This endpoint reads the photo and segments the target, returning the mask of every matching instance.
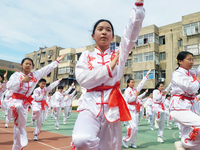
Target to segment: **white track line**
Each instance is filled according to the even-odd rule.
[[[50,145],[46,144],[42,142],[36,141],[36,142],[51,148],[53,148],[53,150],[59,150],[59,148],[54,147]],[[0,128],[0,130],[7,131],[5,132],[13,133],[13,132]],[[33,139],[29,138],[27,139],[31,140]]]
[[[178,140],[180,140],[175,137],[175,134],[180,131],[176,131],[172,134],[174,139]]]

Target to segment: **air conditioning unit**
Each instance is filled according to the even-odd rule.
[[[164,82],[165,80],[165,78],[159,78],[160,82]]]
[[[68,73],[71,75],[73,75],[73,72]]]
[[[74,63],[74,60],[70,60],[70,62]]]

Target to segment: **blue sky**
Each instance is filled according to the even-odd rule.
[[[134,5],[135,1],[131,0],[59,0],[0,0],[0,7],[0,59],[1,59],[20,63],[26,54],[36,51],[41,47],[45,46],[50,47],[56,45],[65,48],[71,47],[76,48],[82,47],[93,44],[94,42],[91,37],[91,31],[93,26],[96,21],[102,18],[108,19],[113,23],[115,30],[115,34],[121,36],[128,20],[131,9]],[[182,16],[200,11],[200,0],[146,0],[144,6],[146,10],[146,16],[143,23],[143,27],[154,24],[158,26],[158,27],[181,21]]]

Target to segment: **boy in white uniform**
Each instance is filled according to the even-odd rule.
[[[35,126],[34,125],[35,120],[37,120],[37,124],[35,129],[33,133],[34,135],[33,140],[36,141],[38,140],[37,136],[39,135],[40,131],[43,121],[45,106],[49,107],[46,101],[47,99],[47,94],[54,88],[59,84],[62,79],[60,79],[52,83],[47,87],[46,86],[46,80],[44,79],[40,79],[38,83],[39,87],[35,89],[32,96],[34,100],[33,99],[32,106],[32,117],[31,126]]]

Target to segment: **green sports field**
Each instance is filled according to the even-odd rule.
[[[155,140],[157,140],[157,129],[156,129],[153,131],[150,130],[150,126],[145,119],[143,119],[140,121],[138,134],[136,144],[138,148],[136,149],[141,150],[175,150],[173,143],[177,140],[179,140],[178,136],[179,130],[171,125],[172,129],[170,130],[166,128],[165,127],[164,135],[164,139],[163,137],[164,143],[159,143]],[[49,118],[49,120],[42,125],[42,130],[48,131],[60,134],[62,135],[71,136],[72,134],[73,127],[75,123],[78,113],[74,112],[72,114],[71,112],[71,117],[67,120],[67,124],[64,125],[62,121],[62,117],[61,115],[59,130],[55,130],[55,125],[54,127],[55,121],[56,120]],[[31,115],[29,113],[27,121],[27,126],[31,127],[30,126],[30,119]],[[0,112],[0,120],[5,120],[5,118],[3,116],[2,109]],[[122,129],[123,135],[124,136],[126,132],[126,128],[124,125]],[[131,147],[127,149],[122,146],[122,149],[125,150],[130,150],[134,148],[131,148]]]

